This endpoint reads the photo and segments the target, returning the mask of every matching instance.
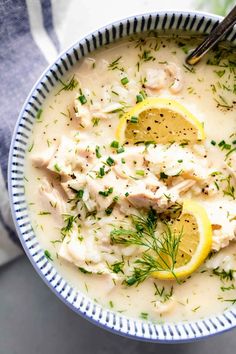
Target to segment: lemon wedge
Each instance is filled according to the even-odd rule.
[[[116,139],[122,144],[126,143],[131,144],[149,142],[164,144],[175,142],[181,143],[188,142],[194,143],[198,141],[204,140],[205,136],[203,125],[201,123],[192,113],[181,104],[174,100],[166,98],[160,98],[150,97],[137,104],[128,112],[122,116],[116,130]]]
[[[197,202],[189,200],[184,200],[181,216],[173,221],[172,228],[176,235],[181,233],[181,235],[177,251],[176,260],[173,271],[167,270],[153,272],[151,276],[161,279],[180,279],[188,276],[194,272],[204,261],[211,249],[212,241],[212,230],[210,221],[204,208]],[[168,256],[162,255],[166,262],[168,265]]]

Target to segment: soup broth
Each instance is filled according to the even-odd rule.
[[[67,76],[63,77],[44,103],[36,118],[25,164],[25,190],[33,228],[47,257],[70,284],[103,306],[124,315],[156,322],[191,320],[222,312],[236,302],[235,280],[236,272],[236,246],[235,242],[236,212],[235,192],[236,178],[236,144],[235,91],[236,60],[234,50],[224,43],[203,58],[197,66],[191,68],[185,64],[186,55],[199,41],[197,37],[160,36],[153,33],[123,39],[91,53],[72,68]],[[167,212],[170,206],[181,206],[184,200],[191,200],[201,205],[206,212],[211,223],[212,235],[211,251],[199,267],[186,277],[167,279],[156,278],[140,261],[148,251],[141,241],[144,230],[138,223],[141,217],[146,228],[150,211],[156,224],[155,237],[159,236],[171,217]],[[205,138],[192,144],[188,141],[178,142],[174,139],[167,144],[149,141],[132,144],[117,139],[117,127],[123,116],[131,109],[150,97],[178,102],[196,117],[204,130]],[[131,119],[137,125],[139,117],[134,115]],[[137,240],[132,242],[130,234]]]

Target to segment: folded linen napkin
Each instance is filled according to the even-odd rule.
[[[29,91],[37,78],[50,61],[54,59],[57,54],[58,44],[52,26],[51,4],[50,0],[44,0],[40,2],[39,0],[3,0],[0,4],[0,36],[1,40],[0,49],[0,76],[1,80],[0,89],[0,194],[0,265],[5,263],[20,255],[22,252],[19,241],[16,235],[10,211],[7,189],[7,168],[8,156],[12,132],[18,115],[22,105]]]

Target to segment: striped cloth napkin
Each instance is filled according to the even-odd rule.
[[[53,62],[60,51],[71,45],[86,34],[100,27],[117,19],[140,13],[153,12],[166,9],[186,9],[193,10],[193,7],[216,12],[223,15],[234,4],[235,0],[211,0],[207,1],[201,0],[167,0],[163,1],[151,0],[121,0],[110,3],[110,0],[15,0],[0,0],[0,76],[1,80],[0,89],[0,266],[23,253],[14,228],[9,206],[7,188],[7,163],[11,137],[17,117],[28,93],[36,80],[49,63]]]

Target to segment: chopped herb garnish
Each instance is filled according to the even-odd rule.
[[[233,275],[236,270],[231,269],[228,271],[222,270],[221,271],[219,267],[216,268],[212,270],[213,274],[219,276],[220,280],[232,281],[234,279]]]
[[[124,68],[120,66],[120,63],[119,62],[122,57],[121,55],[120,57],[119,57],[111,63],[108,65],[108,69],[111,70],[117,70],[115,69],[122,71],[124,71]]]
[[[143,170],[137,170],[135,171],[136,175],[142,176],[142,178],[145,174],[145,171]]]
[[[117,154],[123,153],[125,151],[124,147],[119,147],[117,150]]]
[[[225,70],[221,70],[217,71],[216,70],[214,71],[220,78],[225,74]]]
[[[234,290],[235,288],[234,284],[231,284],[231,285],[227,287],[223,286],[220,287],[221,291],[225,292],[224,291]]]
[[[98,118],[92,118],[93,127],[98,126],[100,119]]]
[[[198,306],[194,308],[193,307],[192,311],[195,312],[201,307],[199,306]]]
[[[152,55],[151,54],[151,50],[146,50],[146,49],[141,53],[143,54],[139,55],[139,58],[142,63],[142,61],[144,62],[153,61],[157,59]]]
[[[195,73],[196,71],[194,67],[192,65],[191,67],[184,64],[183,65],[183,66],[187,71],[191,73]]]
[[[169,177],[166,173],[165,175],[165,172],[160,172],[160,179],[163,180],[167,179]]]
[[[100,150],[100,147],[98,146],[96,146],[95,150],[96,156],[97,158],[101,158],[102,154],[101,156]]]
[[[111,215],[113,211],[113,207],[109,206],[111,207],[106,208],[105,211],[106,215]]]
[[[42,115],[43,111],[42,109],[39,109],[36,114],[36,120],[39,121],[40,121],[40,119]]]
[[[87,103],[87,99],[86,98],[83,94],[79,96],[78,99],[82,105],[86,104]]]
[[[214,147],[216,145],[216,141],[212,140],[211,139],[211,143]]]
[[[140,317],[142,319],[147,320],[148,318],[148,313],[141,312]]]
[[[110,265],[110,269],[113,270],[111,271],[117,274],[120,273],[124,274],[123,267],[124,269],[124,261],[119,261],[121,262],[115,262],[114,264]]]
[[[28,152],[31,152],[32,151],[34,146],[34,142],[32,142],[30,146],[28,148]]]
[[[135,116],[131,116],[130,121],[132,123],[138,123],[138,117]]]
[[[223,191],[223,193],[224,195],[232,197],[234,200],[235,198],[235,189],[233,185],[231,185],[231,175],[228,176],[228,177],[221,180],[222,181],[226,181],[226,187]]]
[[[104,166],[102,167],[101,168],[100,166],[99,171],[97,175],[98,178],[102,178],[105,174],[105,170]]]
[[[117,141],[112,141],[112,144],[111,142],[110,147],[114,148],[118,148],[119,146],[119,142]]]
[[[54,169],[56,172],[60,172],[61,170],[57,163],[55,164],[54,165]]]
[[[114,305],[112,301],[110,299],[109,304],[110,308],[114,308]]]
[[[116,162],[112,159],[114,158],[108,157],[106,161],[106,162],[109,166],[113,166],[115,163]]]
[[[227,152],[226,157],[227,159],[228,157],[228,156],[232,154],[232,153],[236,151],[236,148],[232,148],[234,149],[229,149],[231,150]]]
[[[82,267],[78,267],[79,271],[85,274],[92,274],[92,272],[91,271],[87,271],[86,269]]]
[[[47,249],[46,251],[45,249],[44,254],[48,260],[49,260],[53,261],[51,254]]]
[[[126,191],[125,196],[128,197],[129,195],[128,191],[127,193]]]
[[[101,196],[106,197],[113,193],[113,188],[111,187],[109,188],[104,191],[99,191],[99,195],[103,195]]]
[[[37,214],[41,216],[47,215],[51,215],[51,212],[46,211],[42,211]]]
[[[143,100],[143,96],[139,94],[137,95],[136,96],[136,103],[142,102]]]
[[[78,83],[78,82],[75,78],[73,74],[73,76],[68,82],[64,83],[66,82],[63,82],[60,78],[59,81],[62,85],[63,86],[58,92],[56,95],[58,95],[61,91],[65,90],[66,91],[71,91],[77,87]]]
[[[169,300],[173,295],[173,285],[170,289],[170,291],[167,291],[164,286],[160,287],[159,288],[155,282],[154,284],[155,290],[155,294],[153,295],[159,296],[161,298],[161,302],[163,302],[163,303]]]
[[[73,226],[74,223],[77,217],[78,216],[69,215],[68,214],[64,215],[65,219],[64,218],[65,226],[61,229],[61,233],[64,238],[71,230],[72,230]]]
[[[122,85],[126,85],[129,81],[127,77],[125,77],[121,79],[121,81]]]

